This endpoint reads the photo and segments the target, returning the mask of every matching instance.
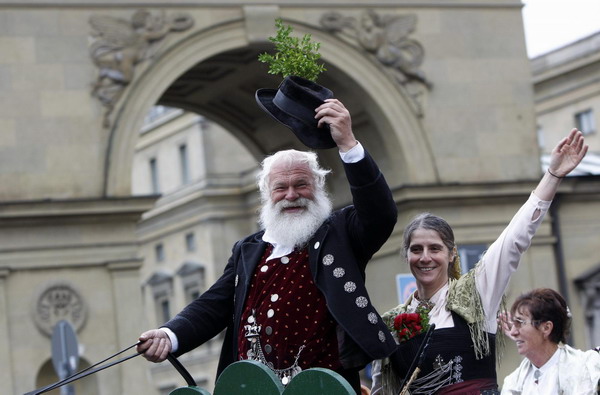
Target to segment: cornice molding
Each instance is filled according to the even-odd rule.
[[[158,196],[143,196],[139,197],[135,197],[95,199],[67,199],[61,200],[55,199],[28,201],[0,202],[0,222],[11,220],[48,218],[53,219],[59,217],[75,217],[105,215],[140,215],[153,207]]]
[[[426,1],[377,0],[373,1],[357,0],[336,1],[310,0],[301,1],[287,0],[242,1],[238,0],[206,0],[202,1],[192,0],[180,0],[169,2],[158,0],[122,1],[118,0],[88,0],[84,1],[78,0],[47,1],[33,0],[0,0],[0,7],[11,6],[21,8],[39,8],[43,7],[50,8],[131,8],[142,7],[165,8],[184,8],[214,7],[218,8],[229,7],[239,7],[257,5],[277,5],[283,7],[299,7],[322,8],[331,7],[342,8],[363,7],[367,6],[371,8],[385,7],[406,8],[519,8],[523,6],[519,0],[506,0],[484,1],[480,0]]]

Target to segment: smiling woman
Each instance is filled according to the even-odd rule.
[[[424,213],[415,218],[405,232],[405,246],[408,245],[406,256],[412,273],[417,280],[419,298],[428,300],[448,282],[448,278],[458,278],[460,267],[457,256],[453,233],[449,225],[443,225],[441,218],[432,215],[428,213]],[[437,229],[446,229],[440,233]]]
[[[510,315],[503,315],[501,321],[505,334],[515,341],[519,353],[525,357],[519,368],[505,378],[502,388],[502,394],[569,394],[588,395],[596,394],[600,383],[600,355],[596,350],[580,351],[565,344],[571,321],[571,314],[564,299],[554,290],[545,288],[534,290],[520,296],[513,304]]]
[[[536,188],[496,241],[492,243],[475,268],[462,276],[452,228],[444,219],[429,213],[420,214],[405,228],[403,250],[411,271],[416,278],[417,290],[403,303],[382,316],[399,345],[396,353],[384,360],[374,361],[372,395],[395,394],[408,389],[409,393],[432,394],[499,394],[496,377],[495,338],[497,330],[496,315],[511,275],[516,271],[522,255],[529,246],[548,209],[562,179],[576,167],[588,151],[582,133],[574,128],[552,151],[550,165]],[[423,355],[418,355],[421,344],[426,342],[426,332],[401,342],[393,323],[399,315],[421,311],[425,308],[428,313],[428,321],[435,328]],[[420,361],[418,375],[413,381],[413,361]],[[529,317],[518,317],[524,321],[530,321]]]

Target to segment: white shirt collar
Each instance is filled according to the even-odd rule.
[[[292,253],[294,249],[294,246],[287,246],[279,244],[273,241],[272,236],[266,230],[262,237],[262,240],[269,243],[273,246],[273,251],[267,259],[267,261],[273,259],[279,258]]]
[[[545,373],[555,365],[559,363],[559,357],[561,348],[557,348],[557,349],[550,359],[543,365],[539,368],[537,368],[532,364],[534,370],[539,370],[542,374],[543,375]]]

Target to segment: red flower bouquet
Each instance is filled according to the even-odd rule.
[[[429,327],[429,309],[423,306],[419,306],[415,313],[402,313],[397,315],[394,319],[393,327],[397,334],[400,342],[408,340],[417,335],[426,331]]]

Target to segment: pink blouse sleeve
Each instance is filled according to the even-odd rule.
[[[532,192],[529,198],[515,215],[497,240],[492,243],[482,258],[482,262],[476,269],[475,277],[476,285],[480,295],[487,320],[486,330],[492,333],[496,333],[496,315],[502,296],[505,292],[511,276],[517,269],[522,255],[529,247],[532,239],[541,223],[552,201],[542,201]]]

